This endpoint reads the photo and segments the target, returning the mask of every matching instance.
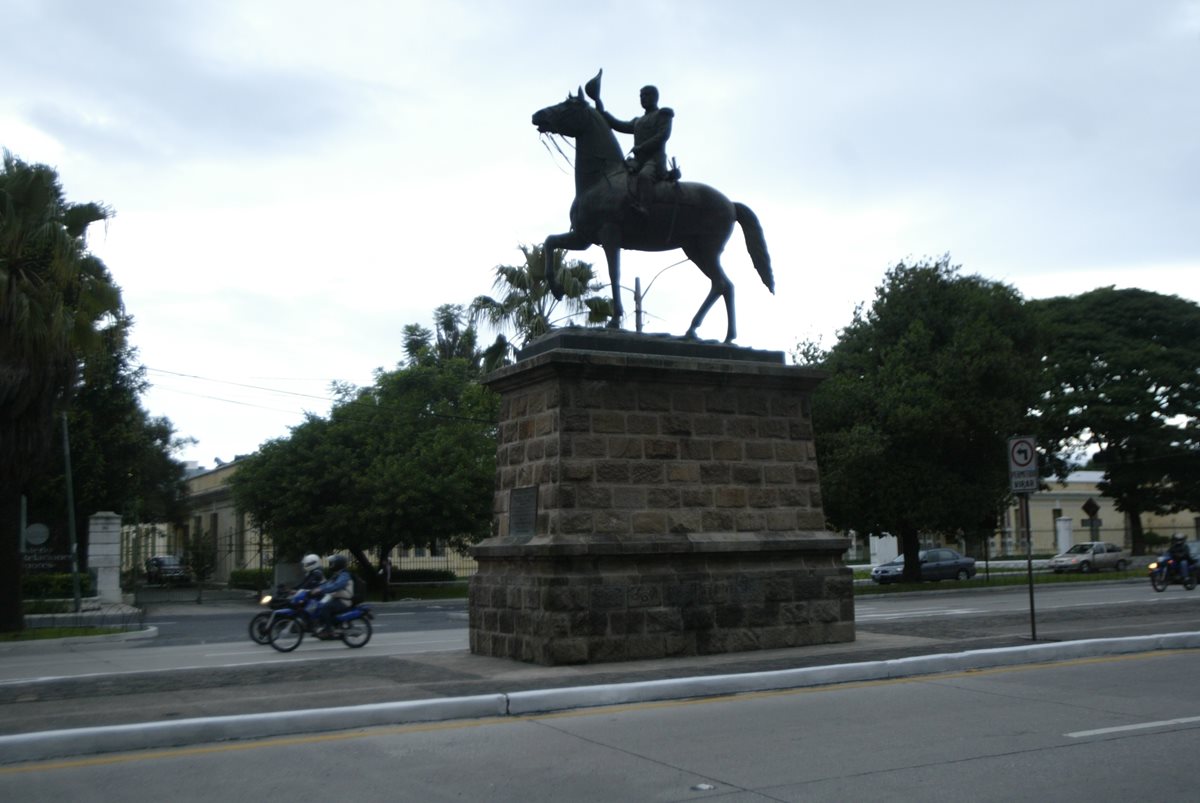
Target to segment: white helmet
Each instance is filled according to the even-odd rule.
[[[301,564],[303,568],[306,572],[310,572],[320,566],[320,558],[314,554],[308,554],[302,559]]]

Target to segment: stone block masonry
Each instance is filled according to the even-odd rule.
[[[494,537],[474,550],[480,567],[471,587],[471,646],[477,653],[551,664],[697,654],[853,640],[853,608],[850,572],[840,561],[847,542],[825,531],[808,400],[820,377],[815,371],[783,365],[781,353],[649,338],[628,333],[559,330],[518,363],[491,376],[487,382],[501,394]],[[514,493],[537,499],[536,513],[509,520]]]

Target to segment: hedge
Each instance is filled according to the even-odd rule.
[[[231,571],[228,584],[230,588],[257,590],[269,587],[273,581],[274,574],[272,569],[268,568],[260,569],[239,569]]]
[[[393,569],[391,576],[391,584],[442,582],[454,582],[459,578],[452,570],[426,569],[409,569],[399,570]],[[252,590],[269,587],[273,581],[273,570],[265,567],[261,572],[257,569],[241,569],[230,572],[229,587]],[[357,572],[357,566],[350,566],[351,570]]]
[[[24,599],[69,598],[74,597],[73,582],[73,575],[69,573],[24,573],[22,577],[22,595]],[[81,596],[93,596],[92,579],[90,574],[82,572],[79,575]]]
[[[443,582],[452,582],[458,579],[456,574],[450,570],[426,569],[405,569],[399,570],[393,569],[391,573],[391,584],[404,583]]]

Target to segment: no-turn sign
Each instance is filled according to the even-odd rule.
[[[1009,464],[1011,490],[1015,493],[1025,493],[1036,492],[1039,487],[1036,441],[1032,436],[1021,436],[1008,439]]]

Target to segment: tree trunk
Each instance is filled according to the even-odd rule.
[[[916,528],[905,525],[899,529],[899,536],[901,552],[904,556],[904,566],[902,578],[904,582],[920,582],[919,539],[919,532]]]
[[[1146,547],[1144,533],[1139,512],[1126,512],[1127,525],[1131,539],[1131,553],[1135,556],[1145,555]]]
[[[0,632],[9,633],[24,630],[22,607],[22,582],[23,564],[20,552],[20,492],[6,488],[0,491]]]
[[[360,549],[354,548],[349,550],[360,568],[358,575],[362,582],[369,588],[373,587],[375,576],[375,570],[365,552]]]

